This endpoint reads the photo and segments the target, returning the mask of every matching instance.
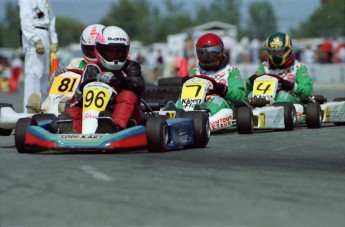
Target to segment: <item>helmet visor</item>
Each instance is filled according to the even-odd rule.
[[[127,46],[123,44],[112,44],[106,45],[98,43],[96,43],[96,48],[98,52],[106,61],[113,62],[117,61],[122,62],[123,62],[127,59],[129,50],[129,46]]]
[[[88,58],[95,59],[96,59],[96,57],[94,49],[94,45],[83,45],[81,46],[83,54]]]
[[[285,48],[267,48],[267,52],[270,56],[274,57],[278,57],[282,58],[285,52]]]
[[[222,53],[222,47],[220,46],[217,46],[213,47],[207,47],[203,48],[197,47],[197,56],[200,62],[201,62],[204,64],[211,64],[217,61],[219,57]]]

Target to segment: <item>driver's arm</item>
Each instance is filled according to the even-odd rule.
[[[309,74],[307,67],[304,65],[297,69],[296,76],[296,82],[295,89],[292,91],[299,97],[308,97],[312,96],[313,92],[313,81]]]
[[[228,90],[226,96],[225,94],[225,99],[231,102],[237,102],[242,101],[245,99],[246,91],[245,86],[239,71],[237,68],[236,68],[231,71],[227,81],[228,83]]]

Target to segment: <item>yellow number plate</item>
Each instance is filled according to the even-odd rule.
[[[84,89],[83,96],[83,111],[85,112],[91,110],[97,111],[99,112],[105,110],[106,107],[109,101],[111,94],[111,92],[105,88],[101,87],[92,87]]]
[[[58,95],[62,94],[63,95],[73,95],[76,88],[79,82],[79,77],[67,76],[58,76],[56,77],[55,77],[51,88],[49,93],[51,94]]]
[[[258,80],[260,81],[255,81],[253,91],[253,95],[256,96],[273,96],[274,92],[275,82],[274,80]]]
[[[184,83],[183,86],[181,97],[183,99],[202,99],[205,91],[205,82],[186,82],[188,83]]]

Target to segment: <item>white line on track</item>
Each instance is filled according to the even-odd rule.
[[[90,166],[80,166],[80,169],[89,174],[98,180],[105,181],[109,181],[113,180],[113,178],[105,174],[98,171],[92,167]]]
[[[283,150],[289,148],[287,147],[279,147],[281,148],[277,148],[272,151],[274,151]]]

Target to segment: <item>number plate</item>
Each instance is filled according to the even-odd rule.
[[[183,84],[181,99],[183,107],[186,110],[193,110],[196,103],[203,103],[206,95],[207,89],[206,82],[199,81],[201,82],[187,82]]]
[[[275,98],[277,89],[278,87],[278,79],[275,78],[267,75],[268,76],[262,76],[258,78],[254,81],[253,90],[253,96],[259,97],[274,98]]]
[[[112,93],[112,88],[109,87],[109,86],[102,83],[96,83],[91,83],[86,86],[85,87],[83,93],[83,112],[89,111],[90,110],[99,112],[105,110],[106,107],[108,103]]]
[[[77,87],[79,83],[80,77],[80,75],[72,73],[65,73],[65,75],[60,75],[56,77],[55,77],[53,82],[49,93],[55,95],[73,95],[75,90]]]

